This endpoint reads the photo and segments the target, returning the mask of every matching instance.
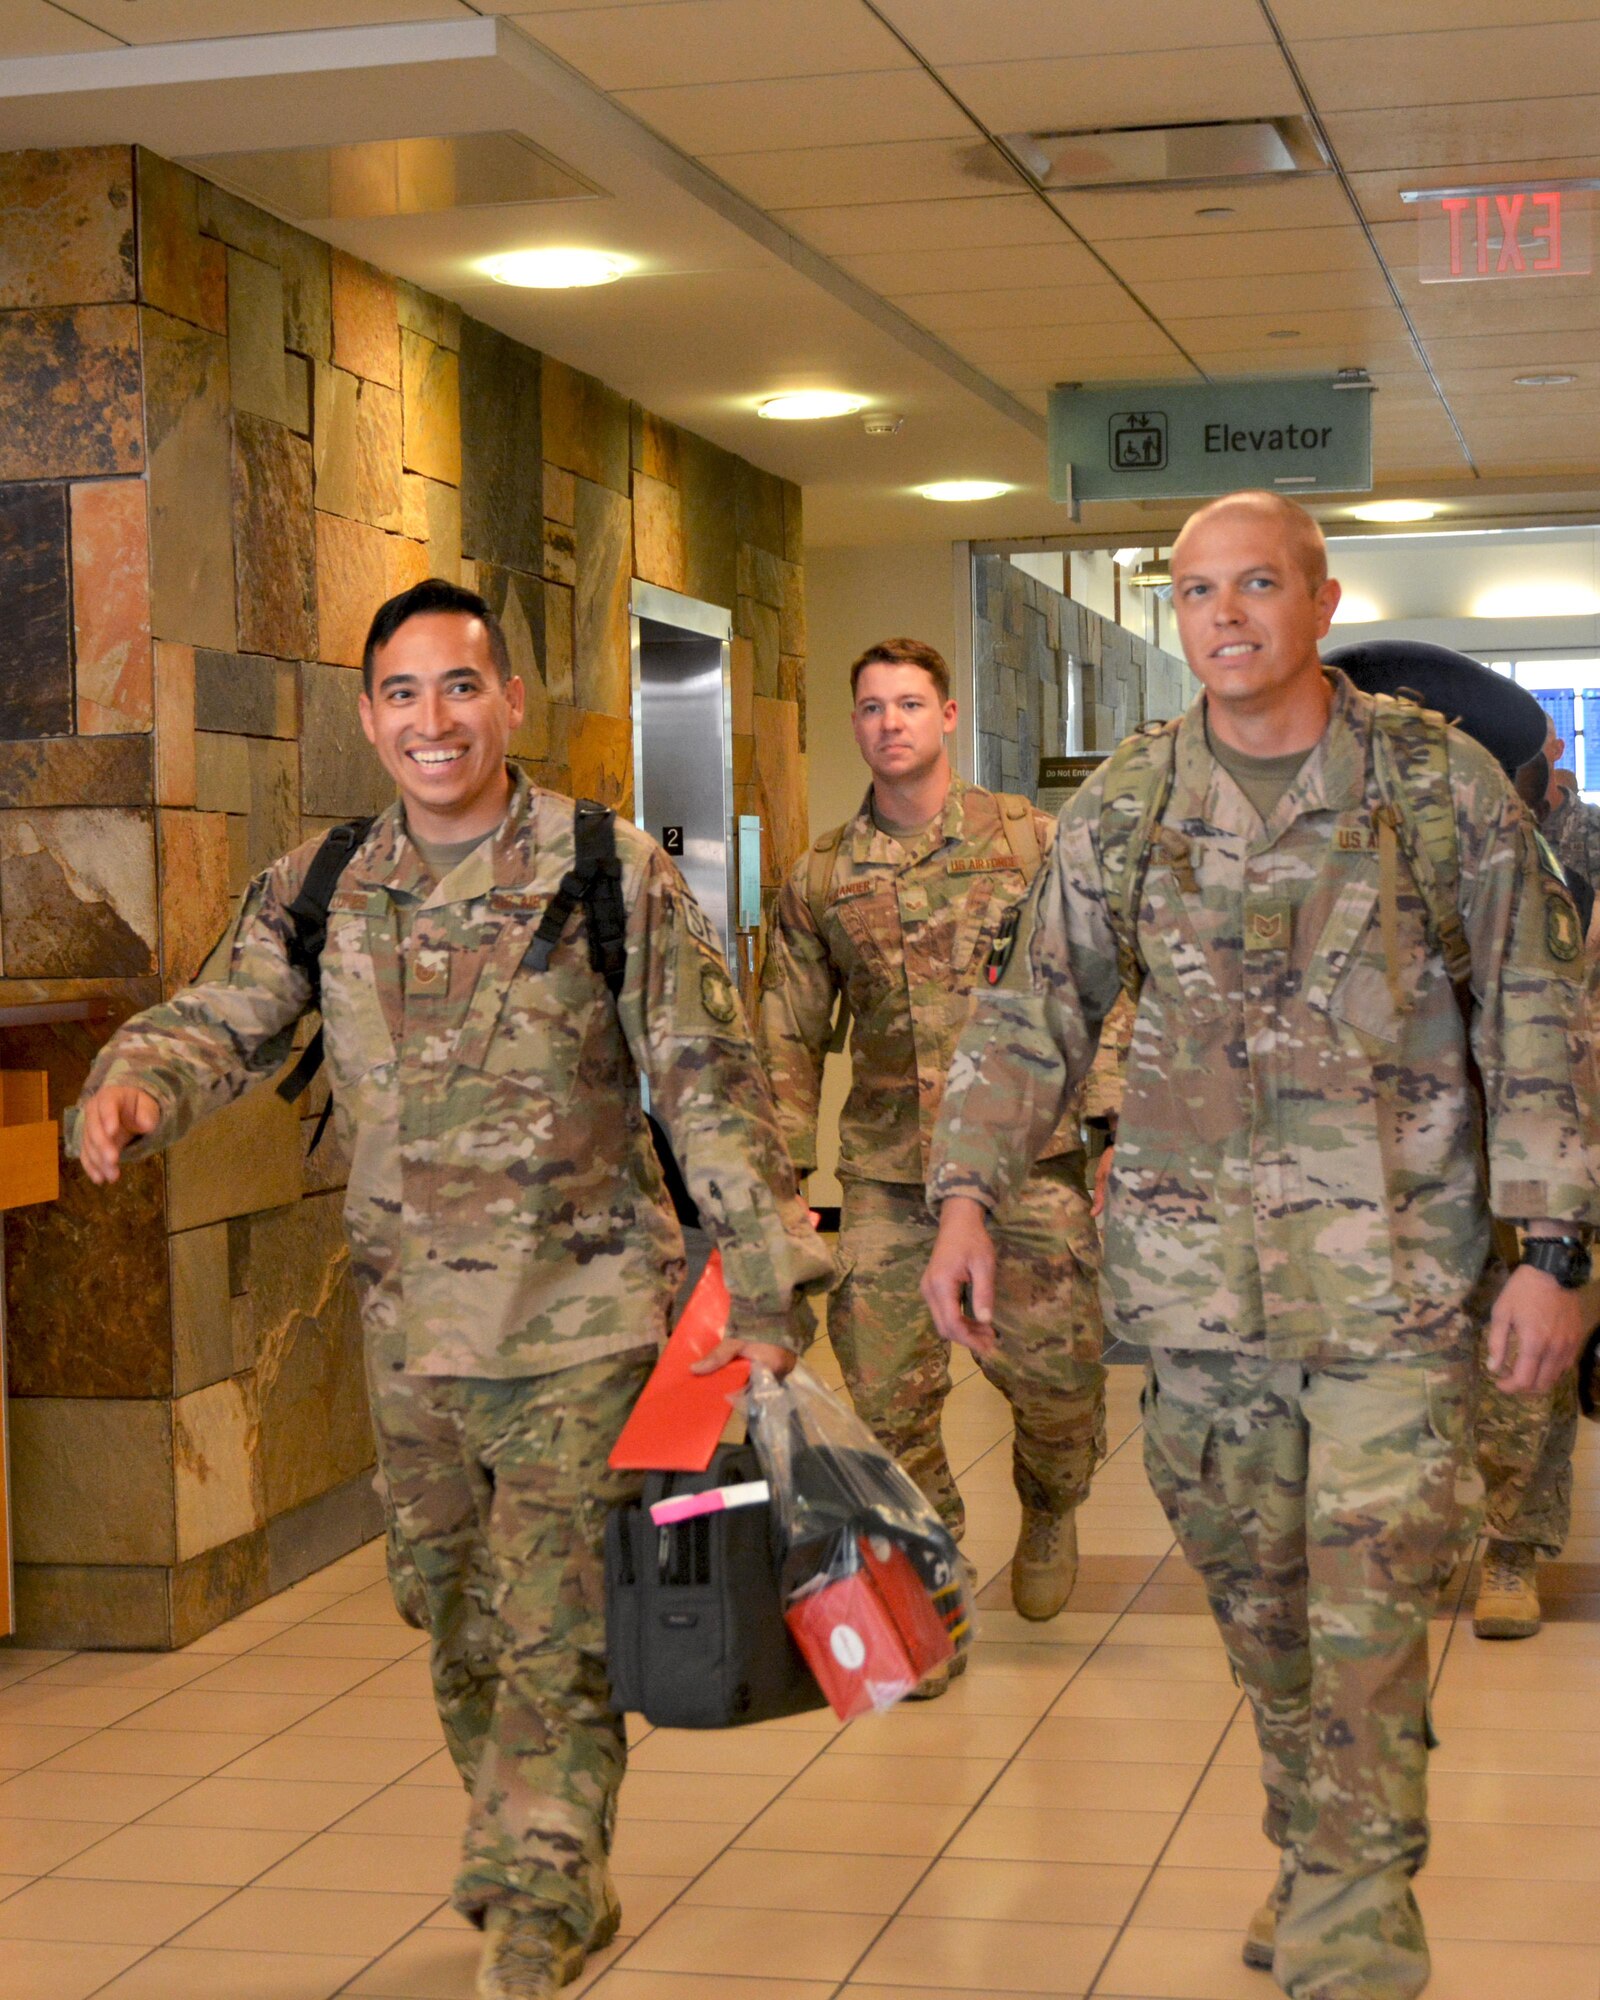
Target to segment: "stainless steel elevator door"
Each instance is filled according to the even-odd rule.
[[[728,612],[653,587],[634,585],[633,635],[636,820],[672,855],[732,959],[731,899],[733,787]]]

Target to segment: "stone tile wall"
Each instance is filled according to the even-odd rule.
[[[9,612],[0,636],[0,1066],[47,1068],[58,1114],[116,1021],[195,976],[252,872],[323,827],[388,800],[356,715],[361,641],[379,601],[429,573],[478,587],[503,618],[530,700],[514,752],[540,782],[629,808],[632,789],[628,597],[635,576],[733,609],[737,809],[763,816],[769,886],[805,847],[804,615],[799,491],[629,403],[606,387],[144,152],[108,148],[0,156],[0,579]],[[375,1524],[359,1337],[338,1213],[344,1166],[331,1135],[307,1158],[312,1120],[260,1090],[105,1191],[66,1167],[59,1202],[6,1219],[5,1270],[20,1620],[32,1644],[158,1647],[181,1643],[351,1545]],[[14,1012],[62,1002],[87,1018],[22,1025]]]
[[[978,557],[974,565],[974,637],[977,678],[979,782],[989,786],[1035,797],[1040,757],[1066,753],[1068,718],[1075,704],[1082,719],[1081,749],[1109,750],[1143,722],[1180,713],[1197,688],[1186,664],[1015,567],[1004,555]]]

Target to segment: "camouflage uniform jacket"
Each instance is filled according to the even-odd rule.
[[[425,1374],[509,1378],[538,1375],[650,1344],[660,1336],[682,1246],[638,1100],[641,1071],[725,1266],[738,1333],[795,1347],[810,1329],[804,1293],[831,1279],[831,1261],[799,1202],[764,1078],[709,924],[662,850],[627,822],[615,824],[627,918],[627,970],[618,1005],[589,961],[585,920],[574,912],[544,973],[524,961],[542,912],[573,861],[573,803],[518,776],[500,829],[435,886],[393,806],[377,820],[333,895],[322,966],[322,1010],[334,1104],[352,1157],[346,1211],[356,1282],[369,1332],[403,1331],[408,1369]],[[128,1159],[166,1144],[278,1066],[311,994],[286,952],[290,905],[317,848],[309,842],[256,878],[244,900],[225,982],[196,986],[128,1022],[101,1052],[84,1089],[125,1082],[147,1089],[162,1107],[159,1127]]]
[[[1571,791],[1546,818],[1542,830],[1563,867],[1581,876],[1600,894],[1600,809],[1584,800],[1576,791]]]
[[[844,991],[852,1018],[852,1083],[840,1120],[839,1178],[923,1185],[928,1152],[956,1042],[1002,919],[1027,893],[1025,873],[1005,834],[995,795],[954,778],[939,822],[906,843],[876,826],[871,793],[841,835],[820,931],[808,899],[808,860],[801,860],[780,893],[763,971],[756,1031],[792,1156],[800,1171],[814,1170],[821,1077],[837,992]],[[1052,1156],[1082,1149],[1075,1119],[1065,1117],[1040,1150]],[[1055,831],[1050,816],[1034,810],[1038,852],[1047,853]]]
[[[1573,914],[1563,886],[1543,870],[1523,809],[1484,750],[1452,729],[1447,740],[1459,855],[1459,906],[1472,959],[1471,1049],[1454,989],[1424,925],[1424,906],[1402,862],[1395,901],[1398,1007],[1383,937],[1370,700],[1337,674],[1328,730],[1265,825],[1208,750],[1202,696],[1176,729],[1174,780],[1139,905],[1138,946],[1148,969],[1133,1031],[1108,1209],[1104,1265],[1109,1324],[1138,1343],[1319,1363],[1448,1350],[1469,1337],[1463,1307],[1488,1253],[1491,1214],[1593,1225],[1600,1209],[1586,1154],[1595,1100],[1592,1060],[1577,1029],[1586,998]],[[1053,1129],[1120,988],[1103,872],[1102,772],[1067,807],[998,986],[983,989],[957,1055],[935,1144],[931,1196],[1001,1201]],[[1484,1124],[1468,1057],[1483,1077]]]

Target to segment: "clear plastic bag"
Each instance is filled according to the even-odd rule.
[[[958,1548],[925,1497],[852,1411],[801,1364],[781,1381],[759,1366],[753,1370],[745,1401],[749,1435],[766,1471],[783,1534],[782,1591],[789,1628],[836,1713],[845,1718],[890,1707],[971,1643],[972,1607]]]

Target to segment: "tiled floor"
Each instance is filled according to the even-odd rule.
[[[946,1430],[973,1518],[968,1547],[989,1584],[974,1668],[943,1700],[840,1727],[827,1715],[721,1734],[639,1731],[616,1854],[627,1932],[578,1987],[598,2000],[983,2000],[1013,1994],[1136,1996],[1138,2000],[1270,2000],[1272,1982],[1239,1964],[1239,1932],[1271,1878],[1249,1732],[1198,1591],[1178,1560],[1139,1463],[1135,1370],[1111,1374],[1111,1454],[1083,1520],[1084,1574],[1071,1608],[1048,1627],[1026,1626],[1006,1606],[1002,1574],[1015,1528],[1005,1406],[968,1370],[951,1399]],[[470,1994],[476,1939],[444,1905],[464,1807],[428,1699],[421,1640],[395,1619],[372,1545],[175,1656],[0,1654],[0,1992],[9,2000],[221,2000],[454,2000]],[[1463,1577],[1435,1630],[1442,1749],[1434,1763],[1435,1858],[1421,1885],[1437,1962],[1429,2000],[1600,2000],[1600,1430],[1584,1426],[1570,1559],[1548,1575],[1551,1621],[1537,1641],[1490,1647],[1470,1636]]]

